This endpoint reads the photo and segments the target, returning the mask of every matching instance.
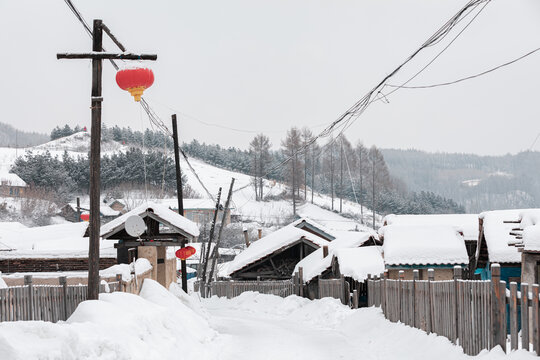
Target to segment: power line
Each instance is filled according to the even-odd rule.
[[[540,47],[539,47],[519,57],[512,60],[499,65],[488,70],[452,81],[441,83],[428,85],[414,86],[404,86],[388,84],[386,86],[390,87],[408,89],[421,89],[452,85],[461,82],[479,77],[490,73],[507,66],[515,63],[539,51],[540,51]]]
[[[162,132],[166,135],[172,136],[172,132],[168,128],[154,111],[143,97],[140,102],[141,107],[147,114],[151,123],[155,126]],[[90,37],[93,38],[93,33],[81,14],[74,5],[71,0],[64,0],[65,2],[83,26]],[[198,181],[211,199],[215,199],[214,198],[202,181],[189,161],[189,160],[183,149],[179,147],[179,149],[183,156],[190,169]],[[112,65],[116,70],[119,70],[119,67],[113,59],[109,59]]]

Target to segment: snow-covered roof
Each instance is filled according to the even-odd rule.
[[[384,239],[383,249],[384,255],[384,260],[386,265],[432,265],[455,264],[468,264],[469,260],[462,235],[451,226],[437,225],[389,225],[381,228],[379,232]]]
[[[6,185],[22,187],[28,187],[27,183],[23,180],[17,175],[13,173],[2,172],[1,174],[0,172],[0,185]]]
[[[101,235],[104,239],[110,236],[119,229],[122,228],[126,220],[131,216],[135,215],[144,216],[151,209],[154,214],[163,220],[164,224],[177,230],[182,231],[193,237],[199,236],[199,230],[196,224],[161,204],[149,202],[140,206],[109,222],[101,227]]]
[[[479,234],[479,222],[477,214],[437,214],[415,215],[400,215],[390,214],[383,219],[383,223],[387,225],[448,225],[452,226],[457,230],[463,233],[464,240],[471,241],[477,241]]]
[[[250,246],[242,252],[238,254],[228,267],[227,271],[229,275],[265,257],[281,249],[287,248],[291,245],[300,240],[303,239],[319,247],[330,244],[331,243],[311,233],[295,227],[291,224],[290,224],[256,241],[252,242]]]
[[[515,246],[509,246],[508,242],[516,239],[510,233],[513,228],[517,227],[517,223],[505,223],[505,221],[511,221],[518,222],[520,218],[520,214],[526,209],[515,209],[511,210],[502,210],[483,212],[478,217],[483,220],[483,234],[485,239],[490,263],[521,263],[521,254]],[[477,254],[480,252],[478,248]]]
[[[523,237],[524,251],[529,251],[540,252],[540,225],[531,225],[533,226],[528,226],[524,229],[523,233]]]
[[[365,246],[367,247],[349,248],[340,248],[335,251],[334,255],[339,265],[339,272],[343,275],[354,279],[358,281],[364,281],[370,275],[378,275],[384,272],[385,268],[382,253],[382,248],[379,246]]]
[[[337,238],[328,244],[328,256],[323,258],[323,250],[321,247],[301,260],[295,267],[293,273],[297,273],[299,268],[302,267],[303,271],[303,281],[308,282],[318,276],[331,267],[332,257],[335,250],[343,248],[354,248],[362,245],[372,237],[371,233],[359,232],[351,232],[343,231],[343,233],[351,233],[349,234],[343,235]]]
[[[10,251],[0,251],[0,258],[45,258],[68,257],[88,257],[89,238],[83,236],[89,223],[80,223],[71,223],[28,228],[17,229],[10,231],[0,231],[1,235],[0,242],[14,250]],[[100,256],[105,257],[116,257],[116,252],[111,242],[100,241]]]
[[[331,230],[328,229],[324,226],[307,217],[302,217],[292,223],[291,225],[296,227],[301,228],[306,225],[314,231],[322,233],[321,235],[328,239],[326,240],[334,240],[336,237]]]
[[[535,225],[540,224],[540,209],[525,209],[527,210],[522,210],[519,215],[520,221],[520,228],[524,230],[527,226],[531,226]]]

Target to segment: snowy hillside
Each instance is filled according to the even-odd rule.
[[[288,200],[255,201],[255,194],[251,185],[251,176],[244,174],[230,171],[210,165],[200,160],[191,158],[190,162],[200,179],[212,196],[216,197],[219,187],[222,187],[222,203],[225,202],[231,179],[235,178],[234,192],[232,202],[234,213],[238,215],[244,223],[254,223],[264,227],[282,224],[292,219],[293,215],[292,201]],[[345,200],[343,202],[343,215],[331,211],[331,198],[325,195],[315,194],[313,206],[310,202],[311,194],[308,190],[308,197],[305,203],[299,205],[297,211],[300,216],[307,216],[332,229],[341,230],[353,230],[362,228],[360,221],[362,210],[358,204]],[[52,155],[61,158],[66,150],[71,157],[85,156],[89,149],[90,136],[88,132],[81,132],[37,146],[25,149],[0,148],[0,166],[3,171],[8,171],[18,156],[23,156],[27,150],[37,153],[43,153],[49,151]],[[199,194],[206,198],[210,198],[205,190],[187,164],[182,158],[182,172],[187,176],[189,185]],[[264,181],[264,194],[277,198],[287,189],[285,185],[275,181]],[[102,143],[102,154],[110,154],[126,151],[129,147],[114,141]],[[373,223],[369,209],[363,208],[364,221],[367,225]],[[334,209],[339,209],[339,199],[334,199]],[[381,221],[381,217],[377,216],[376,220],[377,224]]]

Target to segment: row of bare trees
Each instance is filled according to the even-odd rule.
[[[374,213],[377,209],[377,199],[380,193],[396,187],[391,178],[382,153],[374,146],[368,149],[359,141],[354,147],[343,134],[333,138],[328,139],[326,143],[320,145],[314,138],[312,132],[307,128],[300,129],[292,127],[281,142],[281,155],[285,163],[282,168],[282,177],[290,187],[294,213],[299,201],[314,201],[314,193],[319,192],[327,194],[331,197],[331,209],[343,212],[343,198],[354,199],[361,204],[361,217],[364,218],[364,204],[368,205]],[[252,162],[253,183],[257,200],[264,200],[264,183],[263,179],[267,176],[272,164],[271,142],[265,134],[258,134],[250,144],[250,151]]]

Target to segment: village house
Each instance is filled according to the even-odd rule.
[[[79,215],[76,203],[68,203],[61,207],[59,211],[58,215],[69,221],[74,222],[79,222]],[[106,223],[116,218],[121,215],[121,212],[113,209],[106,204],[100,204],[100,216],[102,224]],[[89,204],[80,204],[80,217],[81,221],[87,220],[89,215]]]
[[[480,231],[476,255],[476,273],[479,274],[482,280],[486,280],[491,279],[491,264],[500,263],[501,271],[501,279],[508,283],[514,281],[519,283],[521,278],[521,254],[516,247],[510,244],[516,240],[511,234],[512,230],[517,227],[520,221],[520,214],[526,210],[520,209],[513,210],[501,210],[484,212],[479,215],[479,219]]]
[[[341,274],[336,273],[336,268],[332,266],[333,257],[336,251],[340,249],[366,247],[372,247],[375,245],[381,245],[376,234],[365,232],[342,231],[338,237],[326,246],[315,251],[299,262],[295,267],[293,273],[300,275],[300,268],[302,268],[302,276],[301,281],[305,286],[307,297],[311,299],[317,298],[318,294],[318,279],[322,279],[339,278]],[[361,267],[363,263],[360,261],[357,265]]]
[[[473,278],[473,274],[470,273],[469,268],[474,270],[476,251],[479,235],[479,220],[477,214],[432,214],[410,215],[399,215],[391,214],[384,217],[383,221],[383,225],[414,225],[418,226],[441,225],[452,226],[463,235],[463,239],[466,247],[469,259],[468,268],[463,274],[464,278]]]
[[[435,225],[387,225],[378,230],[383,244],[383,256],[389,279],[398,279],[400,270],[404,271],[405,279],[413,280],[413,270],[419,270],[420,280],[428,280],[427,269],[434,269],[435,280],[449,280],[453,278],[453,267],[457,265],[464,267],[468,265],[469,260],[463,237],[453,226]]]
[[[216,206],[215,200],[209,199],[183,199],[184,217],[192,221],[198,225],[202,225],[211,223],[213,219]],[[152,201],[166,206],[172,210],[178,212],[178,199],[157,199]],[[233,209],[232,207],[227,210],[227,213],[225,219],[225,225],[231,224],[231,213]],[[224,209],[223,204],[220,204],[218,215],[219,222],[222,218]]]
[[[27,191],[28,187],[27,183],[23,180],[17,175],[13,173],[0,173],[0,196],[5,197],[23,197]]]
[[[14,226],[7,226],[4,222],[0,227],[0,272],[6,273],[88,271],[88,257],[89,239],[84,236],[88,223],[71,223],[28,228],[21,224]],[[105,244],[100,240],[100,270],[116,264],[116,254],[112,244]]]
[[[235,280],[255,280],[259,278],[262,280],[277,280],[290,279],[297,263],[313,252],[322,247],[329,244],[330,242],[322,238],[304,230],[295,227],[294,223],[286,226],[258,240],[253,242],[242,252],[236,256],[234,260],[228,263],[225,275]]]

